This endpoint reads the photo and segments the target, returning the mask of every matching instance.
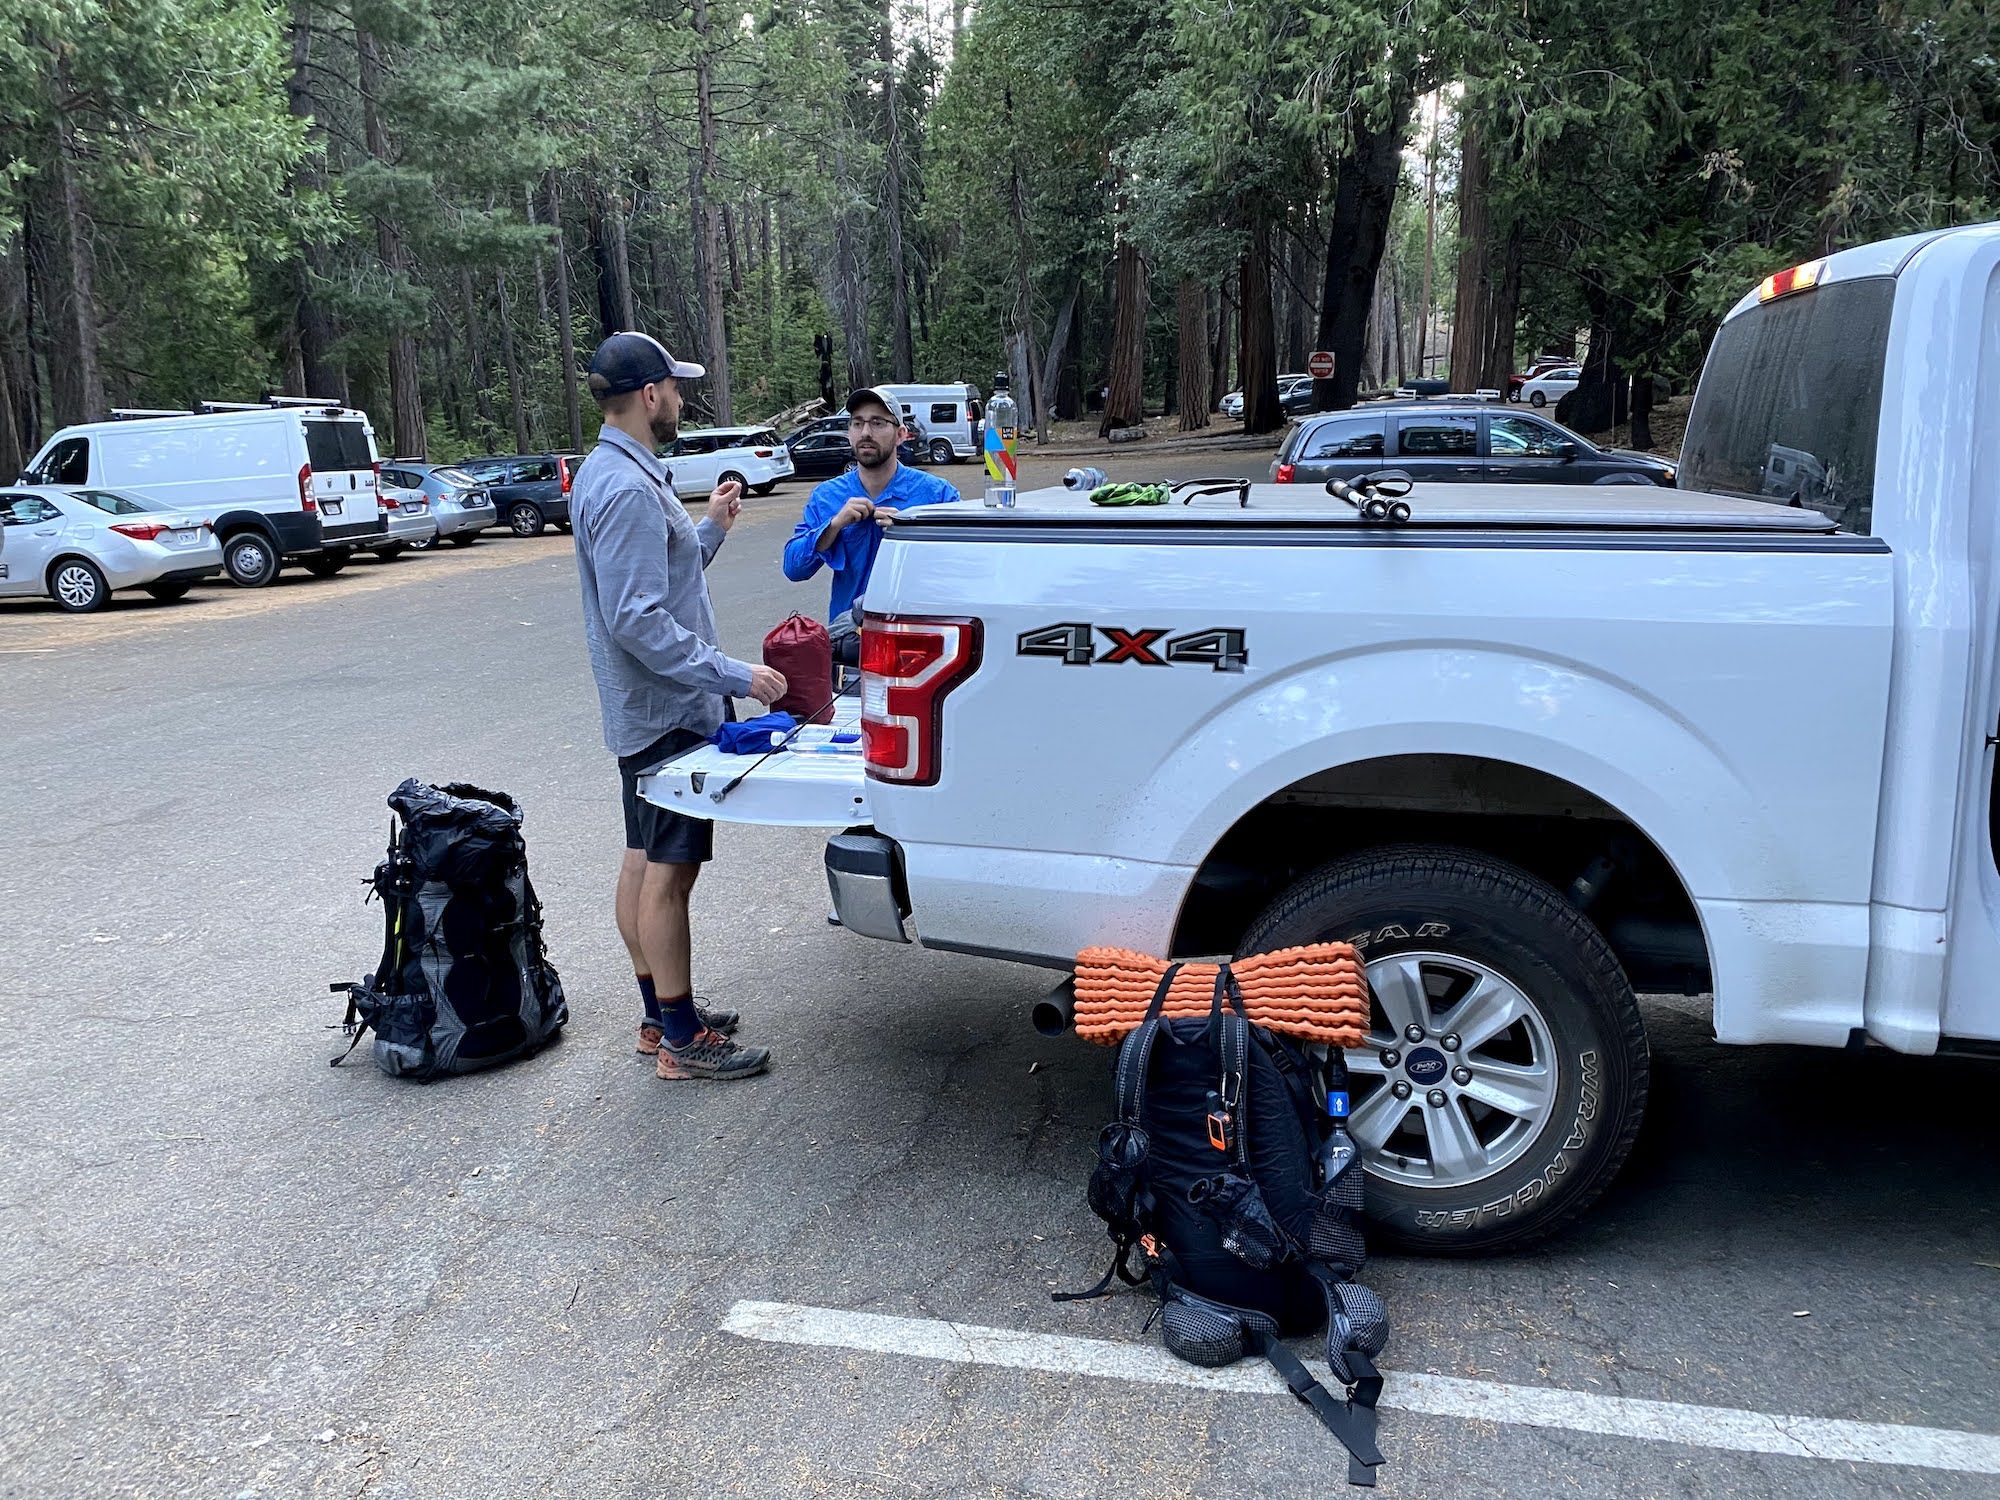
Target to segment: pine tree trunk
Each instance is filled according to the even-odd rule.
[[[551,169],[546,180],[548,221],[555,231],[552,252],[555,308],[558,333],[560,370],[564,400],[564,412],[569,445],[572,450],[581,449],[583,440],[580,411],[579,370],[574,339],[572,303],[567,251],[564,237],[559,176]]]
[[[335,377],[329,366],[333,336],[331,322],[317,291],[323,254],[316,246],[301,246],[291,254],[284,272],[290,295],[286,321],[286,390],[290,395],[328,395],[334,393]],[[292,69],[287,86],[288,111],[292,118],[310,122],[316,119],[311,85],[311,41],[313,29],[311,0],[295,0],[289,25]],[[308,153],[294,173],[290,187],[291,194],[320,187],[316,158]],[[313,139],[323,135],[316,125],[308,126]]]
[[[484,430],[497,428],[491,397],[493,383],[491,364],[482,327],[482,321],[469,269],[462,266],[459,271],[460,302],[470,365],[474,377],[473,396],[476,411]]]
[[[1036,416],[1037,442],[1048,442],[1055,406],[1082,288],[1082,278],[1072,280],[1069,293],[1058,313],[1044,358],[1037,391]]]
[[[602,192],[608,241],[609,273],[609,298],[616,331],[635,330],[638,326],[634,302],[626,216],[624,211],[622,189],[614,186]]]
[[[1025,350],[1031,350],[1035,341],[1031,273],[1032,251],[1027,225],[1025,188],[1019,162],[1010,156],[1008,205],[1014,245],[1015,298],[1011,314],[1010,344],[1017,343]],[[1021,429],[1033,427],[1039,435],[1047,430],[1046,394],[1016,381],[1013,394],[1021,412]],[[1003,132],[1011,138],[1013,131],[1013,96],[1010,86],[1003,91]],[[1034,364],[1029,354],[1030,375]]]
[[[842,192],[843,205],[836,213],[833,302],[841,325],[841,341],[844,347],[846,387],[849,391],[874,384],[867,327],[865,294],[863,288],[858,231],[852,211],[846,206],[847,194]],[[844,148],[835,146],[836,180],[844,189],[847,185]],[[829,392],[832,377],[822,373],[822,392]],[[837,403],[837,393],[827,395],[830,407]]]
[[[511,418],[517,453],[530,450],[529,428],[521,366],[518,357],[504,272],[495,272],[494,281],[503,357],[508,379]]]
[[[707,0],[692,0],[692,24],[697,37],[696,80],[698,139],[690,190],[704,341],[702,357],[708,372],[708,389],[716,423],[727,424],[733,420],[725,312],[719,276],[718,255],[719,215],[708,194],[717,168],[716,131],[711,78],[711,26]]]
[[[54,417],[58,426],[103,419],[107,410],[101,358],[101,335],[95,298],[91,227],[76,166],[77,146],[73,126],[59,104],[71,93],[65,63],[56,62],[52,81],[58,106],[50,142],[50,168],[45,211],[37,220],[44,233],[49,232],[51,304],[57,313],[55,345],[62,351],[51,370],[51,388],[55,398]]]
[[[533,258],[536,318],[535,327],[542,330],[549,325],[551,313],[546,260],[544,251],[538,241]],[[523,185],[525,219],[530,226],[538,221],[533,186]]]
[[[1650,422],[1654,401],[1654,381],[1652,376],[1642,370],[1631,377],[1629,445],[1641,451],[1650,451],[1654,445]]]
[[[1186,432],[1203,429],[1210,425],[1210,398],[1208,388],[1210,351],[1207,338],[1206,291],[1200,281],[1184,276],[1178,282],[1176,292],[1178,328],[1177,350],[1178,430]]]
[[[1144,425],[1143,388],[1146,305],[1146,277],[1144,263],[1134,243],[1121,235],[1116,249],[1109,389],[1099,429],[1100,438],[1123,427]]]
[[[743,284],[741,258],[738,251],[736,217],[727,203],[718,206],[722,242],[729,273],[729,288],[732,294],[740,295]]]
[[[392,425],[397,457],[421,459],[427,456],[427,435],[424,421],[417,344],[411,329],[394,329],[389,342],[388,363]],[[354,32],[358,60],[366,145],[372,157],[386,166],[393,163],[393,153],[378,107],[385,81],[378,44],[373,34],[357,26]],[[407,252],[397,227],[386,214],[377,218],[377,250],[382,263],[394,281],[407,279],[409,263]]]
[[[901,131],[896,68],[896,57],[892,21],[897,0],[885,0],[880,31],[880,44],[884,86],[885,115],[884,136],[886,171],[883,196],[889,281],[892,360],[895,381],[906,383],[914,379],[914,361],[904,244],[904,194]]]
[[[1452,355],[1449,372],[1450,390],[1463,393],[1478,390],[1486,379],[1487,354],[1492,345],[1497,296],[1492,277],[1494,259],[1488,212],[1488,173],[1476,115],[1469,112],[1461,114],[1458,219],[1457,282],[1452,325]]]
[[[27,321],[31,314],[26,282],[25,254],[19,237],[9,234],[0,249],[0,477],[18,475],[39,445],[28,429],[32,418]]]
[[[1488,314],[1487,335],[1483,348],[1480,382],[1483,387],[1504,390],[1514,362],[1514,345],[1522,292],[1524,239],[1522,227],[1517,217],[1508,227],[1502,238],[1499,275]]]
[[[1366,334],[1369,304],[1384,254],[1412,101],[1402,96],[1393,102],[1391,116],[1382,131],[1357,130],[1352,148],[1338,164],[1323,277],[1318,347],[1335,355],[1334,379],[1315,382],[1315,409],[1342,409],[1352,406],[1359,391],[1362,344]],[[1402,313],[1398,296],[1398,382],[1407,374],[1401,340]]]
[[[1273,432],[1285,424],[1277,390],[1276,343],[1271,289],[1269,278],[1270,229],[1260,216],[1253,226],[1249,248],[1240,263],[1238,309],[1240,324],[1238,370],[1244,401],[1244,430],[1249,433]]]
[[[1213,347],[1211,389],[1216,400],[1230,388],[1231,361],[1234,348],[1234,302],[1225,283],[1218,287],[1216,295],[1216,320]]]

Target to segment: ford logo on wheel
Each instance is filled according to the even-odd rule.
[[[1447,1070],[1447,1062],[1442,1052],[1430,1047],[1420,1047],[1409,1053],[1405,1070],[1413,1083],[1424,1086],[1432,1085],[1442,1080]]]

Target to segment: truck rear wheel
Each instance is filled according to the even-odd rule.
[[[1404,1248],[1438,1255],[1508,1252],[1555,1232],[1580,1215],[1610,1185],[1638,1133],[1647,1093],[1650,1061],[1643,1024],[1630,984],[1601,934],[1553,888],[1516,867],[1481,854],[1429,846],[1397,846],[1344,858],[1298,880],[1255,921],[1241,942],[1244,954],[1321,941],[1350,941],[1362,951],[1376,1003],[1370,1043],[1348,1053],[1353,1099],[1350,1127],[1364,1153],[1370,1218],[1380,1236]]]

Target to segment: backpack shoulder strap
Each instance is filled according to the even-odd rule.
[[[1275,1333],[1259,1325],[1250,1328],[1265,1358],[1276,1369],[1296,1398],[1311,1408],[1325,1427],[1349,1452],[1349,1484],[1361,1487],[1375,1487],[1375,1472],[1384,1460],[1376,1441],[1377,1418],[1376,1407],[1382,1379],[1365,1355],[1350,1352],[1348,1363],[1365,1367],[1367,1375],[1356,1381],[1352,1395],[1343,1402],[1321,1385]]]
[[[1114,1076],[1115,1119],[1127,1124],[1140,1124],[1151,1053],[1159,1031],[1165,1001],[1183,965],[1176,963],[1168,967],[1140,1024],[1122,1043]]]
[[[1215,1105],[1209,1123],[1211,1142],[1225,1150],[1234,1166],[1248,1170],[1247,1134],[1243,1096],[1250,1059],[1250,1028],[1240,989],[1228,963],[1219,968],[1210,1013],[1210,1025],[1216,1051],[1219,1079]]]

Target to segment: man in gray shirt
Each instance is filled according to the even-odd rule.
[[[603,341],[592,358],[587,381],[604,414],[603,431],[572,485],[571,510],[586,639],[602,707],[604,738],[620,765],[627,840],[614,903],[618,928],[631,956],[644,1009],[637,1050],[656,1057],[657,1077],[675,1080],[742,1078],[765,1070],[769,1051],[735,1043],[736,1012],[700,1008],[693,998],[689,900],[702,864],[713,856],[713,824],[648,804],[637,796],[637,776],[709,738],[723,721],[732,695],[773,702],[785,692],[785,678],[768,667],[736,661],[721,653],[704,573],[740,512],[740,485],[726,482],[714,491],[698,524],[681,504],[655,449],[678,438],[682,381],[703,376],[703,367],[674,360],[660,343],[644,333],[621,332]]]

